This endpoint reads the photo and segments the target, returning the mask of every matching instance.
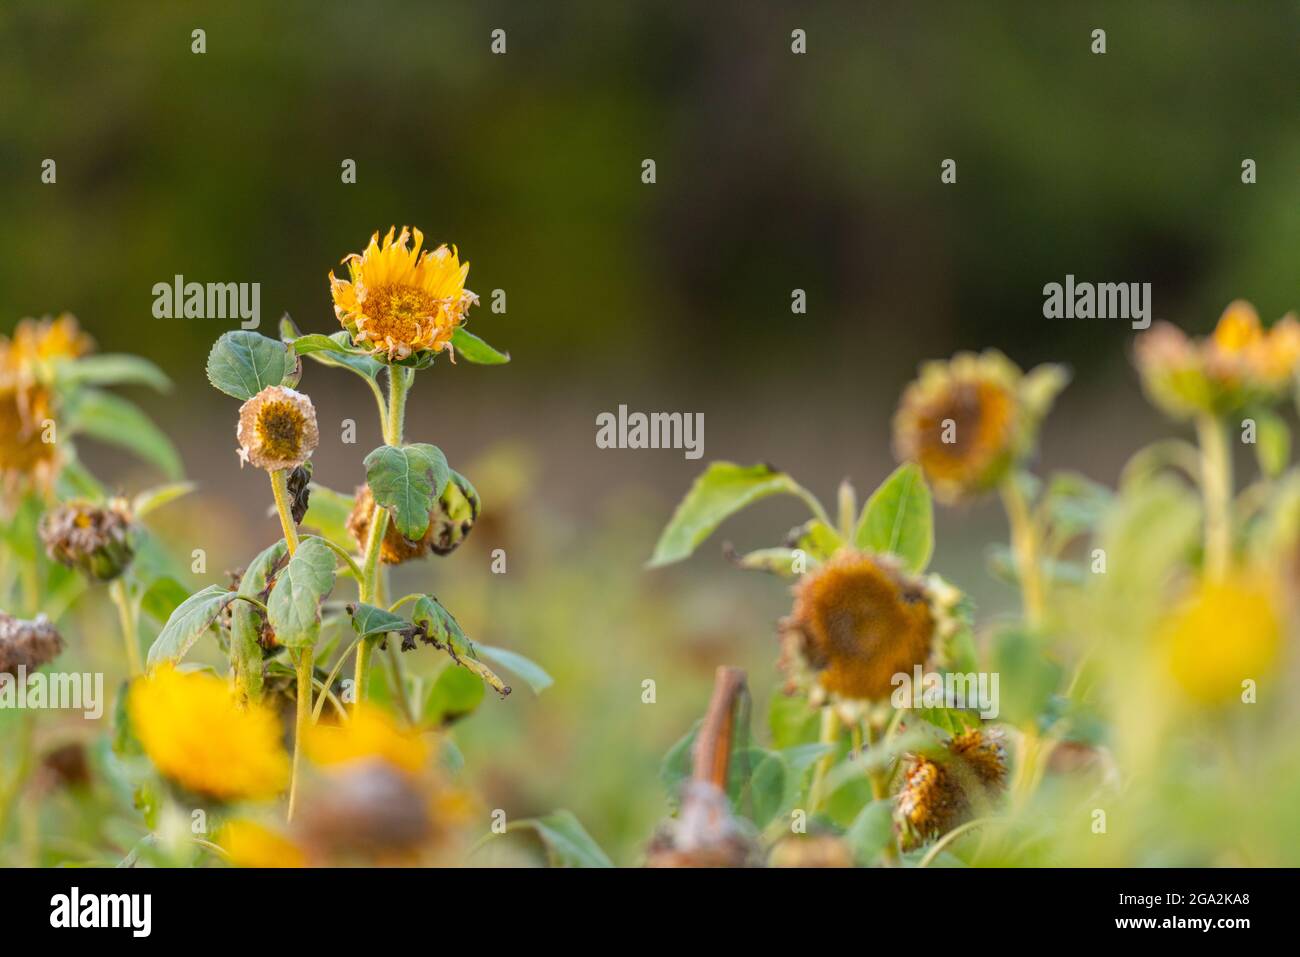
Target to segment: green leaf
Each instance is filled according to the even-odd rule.
[[[267,387],[282,384],[287,377],[294,373],[296,364],[286,345],[250,330],[236,330],[225,333],[217,340],[209,354],[207,362],[207,376],[213,386],[224,393],[245,402]]]
[[[346,331],[340,331],[328,336],[316,334],[302,335],[289,316],[285,314],[280,321],[280,332],[281,340],[294,348],[296,354],[305,355],[323,365],[339,368],[345,368],[373,382],[377,379],[383,364],[370,357],[369,353],[355,347]],[[333,347],[323,345],[321,338],[333,343]],[[300,350],[297,345],[301,340],[308,340]]]
[[[852,822],[845,835],[845,839],[853,853],[857,864],[863,867],[870,866],[893,840],[892,808],[893,802],[888,799],[880,799],[867,804]]]
[[[609,868],[614,866],[609,858],[584,829],[576,817],[569,810],[559,810],[545,817],[516,821],[508,825],[508,830],[531,829],[536,832],[547,850],[549,866],[554,867]]]
[[[187,588],[174,578],[167,576],[160,576],[152,580],[144,590],[141,600],[141,610],[152,619],[160,623],[166,623],[178,606],[188,598],[190,593]]]
[[[467,669],[449,664],[442,671],[434,682],[425,703],[423,713],[424,719],[437,727],[445,727],[473,713],[482,702],[486,694],[486,684],[475,674]]]
[[[775,494],[802,494],[802,489],[785,473],[777,471],[766,465],[742,466],[727,462],[715,462],[697,479],[674,513],[656,545],[649,567],[660,567],[686,558],[728,517],[754,502]]]
[[[161,392],[170,391],[172,384],[170,380],[154,363],[138,356],[126,354],[100,354],[60,363],[55,375],[60,386],[73,387],[84,385],[100,386],[125,385],[144,385]]]
[[[809,705],[805,696],[783,694],[778,691],[773,694],[769,703],[768,722],[772,742],[777,748],[784,749],[817,741],[819,729],[819,712]]]
[[[170,479],[179,479],[183,471],[181,460],[170,440],[136,405],[118,396],[95,389],[87,389],[74,394],[69,406],[66,428],[69,436],[84,435],[124,448],[157,467]]]
[[[1045,363],[1034,368],[1024,375],[1019,388],[1021,400],[1029,413],[1030,419],[1036,422],[1047,415],[1056,399],[1068,384],[1071,378],[1069,369],[1063,365],[1051,363]]]
[[[1285,470],[1289,461],[1291,440],[1290,430],[1285,420],[1276,414],[1266,409],[1259,409],[1251,412],[1256,424],[1256,441],[1254,447],[1257,461],[1262,474],[1268,478],[1276,478]]]
[[[359,603],[352,607],[352,627],[363,638],[411,629],[411,623],[396,613],[369,604]]]
[[[472,363],[491,365],[503,364],[511,361],[508,353],[500,352],[480,338],[469,332],[463,327],[458,327],[453,334],[451,341],[451,345],[458,357],[463,358]]]
[[[364,458],[368,484],[376,503],[388,509],[396,527],[406,538],[420,540],[428,530],[431,509],[450,479],[451,473],[441,449],[428,444],[416,444],[404,446],[380,446]]]
[[[214,622],[224,608],[238,597],[237,593],[218,585],[210,585],[182,602],[170,616],[149,651],[147,660],[150,667],[167,661],[176,662],[181,660],[197,640]]]
[[[1068,539],[1096,528],[1110,503],[1111,493],[1109,489],[1078,473],[1067,471],[1053,473],[1048,483],[1045,494],[1045,500],[1055,533]]]
[[[319,635],[321,618],[320,605],[332,590],[335,580],[335,555],[323,540],[313,536],[303,538],[285,568],[277,576],[267,602],[271,625],[280,644],[290,648],[313,647]]]
[[[263,652],[260,639],[264,617],[260,609],[248,602],[239,602],[232,608],[230,635],[231,664],[237,675],[241,676],[249,697],[256,701],[261,696],[263,684]],[[240,595],[257,598],[267,590],[269,580],[287,556],[287,546],[284,539],[280,539],[257,555],[248,565],[242,574],[238,590]]]
[[[790,532],[788,540],[793,542],[793,547],[800,549],[817,561],[823,561],[829,558],[845,544],[839,533],[821,519],[812,519]]]
[[[539,694],[554,683],[553,678],[543,669],[529,658],[512,651],[479,643],[475,647],[479,657],[517,675],[526,682],[535,693]]]
[[[136,519],[140,519],[162,507],[192,492],[197,487],[195,483],[186,481],[166,484],[145,490],[136,495],[132,501],[131,511]]]
[[[1060,681],[1062,670],[1059,665],[1045,657],[1041,648],[1027,633],[1010,627],[992,635],[992,670],[1000,675],[999,720],[1025,728],[1033,724],[1045,710]]]
[[[879,553],[891,554],[900,558],[908,572],[919,573],[928,565],[934,546],[932,498],[919,467],[912,462],[901,466],[871,495],[863,509],[855,535],[855,542],[859,548]]]
[[[797,578],[802,573],[795,568],[800,556],[800,550],[782,547],[757,549],[742,556],[729,551],[728,556],[734,565],[745,570],[763,571],[786,578]],[[805,554],[803,556],[807,566],[806,570],[818,566],[818,560]]]
[[[508,695],[511,690],[490,668],[478,661],[475,648],[450,612],[433,596],[423,595],[416,601],[412,614],[412,621],[424,627],[429,637],[440,647],[445,648],[457,663],[474,673],[502,696]]]

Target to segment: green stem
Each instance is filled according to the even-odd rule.
[[[1044,618],[1045,600],[1039,552],[1039,536],[1016,474],[1012,473],[1002,482],[1000,489],[1010,526],[1012,546],[1021,586],[1024,614],[1027,624],[1034,629],[1040,627]]]
[[[373,604],[378,593],[379,561],[388,520],[388,511],[376,504],[372,513],[366,549],[362,566],[359,589],[361,602]],[[411,371],[401,366],[388,366],[388,410],[382,421],[385,444],[392,446],[402,445],[407,392],[411,382]],[[357,647],[354,670],[354,704],[359,705],[363,699],[372,647],[372,643],[364,640]]]
[[[119,577],[109,585],[109,594],[117,610],[131,676],[135,677],[143,673],[143,667],[140,652],[135,618],[123,577]]]
[[[287,485],[289,470],[277,470],[270,473],[270,477],[277,511],[283,531],[289,555],[293,556],[298,544],[298,538],[296,524],[292,517]]]
[[[1218,418],[1205,414],[1196,420],[1201,456],[1201,483],[1205,512],[1204,535],[1204,567],[1207,577],[1220,578],[1229,570],[1232,543],[1231,506],[1233,479],[1233,468],[1226,427]]]
[[[838,742],[841,726],[841,722],[833,707],[825,705],[822,710],[819,743],[832,746],[830,750],[819,758],[815,767],[809,794],[809,813],[815,815],[825,797],[823,793],[826,779],[835,757],[835,746]]]
[[[303,740],[311,720],[312,708],[313,649],[309,645],[301,650],[297,664],[297,686],[294,746],[291,782],[288,809],[288,819],[292,820],[296,805],[298,790]]]

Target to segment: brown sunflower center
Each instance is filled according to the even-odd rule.
[[[395,284],[378,287],[367,294],[364,305],[366,317],[370,320],[369,329],[376,337],[390,339],[395,342],[411,343],[419,340],[438,311],[440,301],[423,290],[409,285]]]
[[[258,441],[264,456],[274,459],[291,460],[299,457],[305,433],[306,420],[302,413],[293,403],[283,400],[269,400],[258,411],[256,426]]]
[[[921,439],[921,465],[933,476],[960,478],[970,469],[979,467],[1006,451],[1015,409],[1012,396],[1003,388],[988,382],[966,382],[955,385],[918,418],[918,428]]]

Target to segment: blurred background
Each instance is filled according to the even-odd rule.
[[[105,351],[135,351],[159,363],[177,383],[170,397],[133,394],[175,439],[202,494],[165,514],[178,549],[205,548],[212,582],[278,535],[260,473],[236,467],[234,402],[206,384],[205,354],[230,321],[153,318],[153,284],[173,280],[261,283],[262,333],[287,311],[304,331],[336,331],[325,275],[376,230],[410,222],[472,261],[468,285],[483,297],[470,328],[514,357],[507,367],[437,364],[412,393],[407,437],[438,444],[484,494],[485,520],[455,556],[401,571],[395,589],[433,588],[476,639],[528,653],[557,678],[551,690],[486,702],[459,739],[488,803],[517,817],[569,806],[619,863],[632,863],[666,804],[657,779],[660,757],[703,711],[716,664],[749,667],[758,713],[775,685],[775,621],[789,606],[785,585],[735,572],[720,556],[724,537],[744,548],[772,544],[804,515],[795,502],[772,501],[737,519],[685,566],[651,573],[641,568],[674,504],[708,459],[775,463],[828,500],[845,475],[867,492],[894,466],[887,435],[896,398],[921,361],[965,348],[999,347],[1022,365],[1066,361],[1076,376],[1043,435],[1044,468],[1073,468],[1109,484],[1131,451],[1165,431],[1137,389],[1127,322],[1043,319],[1042,286],[1065,279],[1152,283],[1155,316],[1204,333],[1232,298],[1252,299],[1267,322],[1300,305],[1300,124],[1297,116],[1299,7],[1293,2],[1237,4],[597,4],[47,3],[10,0],[0,12],[0,329],[24,316],[73,311]],[[309,364],[302,381],[321,414],[316,480],[348,493],[364,479],[361,456],[380,441],[372,400],[355,376]],[[941,511],[937,569],[970,591],[984,615],[1008,606],[1012,595],[984,571],[985,544],[1005,535],[996,507]],[[705,413],[705,455],[595,448],[596,415],[618,408]],[[129,492],[157,479],[109,450],[86,448],[91,467]],[[489,574],[490,549],[507,548],[508,574]],[[943,159],[957,160],[957,184],[939,182]],[[806,290],[807,314],[791,314],[791,290]],[[507,54],[490,54],[493,29],[506,30]],[[1089,52],[1094,28],[1106,29],[1106,55]],[[57,184],[40,182],[43,159],[57,160]],[[342,444],[343,419],[357,420],[357,445]],[[791,54],[794,28],[807,31],[807,54]],[[1257,162],[1258,183],[1241,184],[1243,159]],[[506,291],[506,314],[489,311],[492,290]],[[644,679],[657,681],[657,703],[641,703]],[[356,160],[356,184],[341,183],[343,160]],[[206,30],[206,54],[190,52],[195,28]],[[641,183],[643,159],[655,159],[657,182]]]

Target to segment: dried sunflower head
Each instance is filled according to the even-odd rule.
[[[269,386],[241,405],[237,434],[241,463],[246,462],[269,472],[297,468],[305,463],[318,444],[319,434],[314,406],[306,395],[284,386]]]
[[[22,620],[0,611],[0,673],[19,678],[21,668],[23,673],[30,674],[52,661],[63,649],[64,641],[51,622],[43,615],[38,615],[35,620]]]
[[[981,354],[959,353],[950,360],[926,363],[904,392],[893,422],[895,453],[900,460],[918,463],[939,500],[949,504],[976,496],[996,486],[1032,447],[1040,423],[1067,377],[1059,366],[1042,366],[1027,375],[1001,353],[991,350]]]
[[[394,565],[421,558],[431,553],[444,556],[454,551],[466,538],[477,520],[481,506],[478,494],[464,477],[453,471],[452,478],[431,510],[428,528],[420,539],[407,539],[390,520],[387,524],[381,551],[381,562]],[[363,551],[366,547],[375,506],[373,496],[368,486],[358,486],[355,495],[355,503],[347,521],[347,527]]]
[[[820,688],[842,699],[873,701],[888,699],[894,689],[893,677],[900,673],[911,674],[914,668],[938,657],[946,609],[941,607],[928,583],[906,576],[890,559],[847,549],[804,576],[796,585],[792,614],[781,622],[784,666],[796,685],[798,672],[811,669]]]
[[[94,342],[80,327],[75,317],[66,313],[54,318],[47,316],[40,319],[24,318],[18,323],[11,338],[0,337],[0,380],[7,379],[25,389],[38,382],[48,383],[51,365],[61,360],[75,359],[93,350]]]
[[[30,490],[47,495],[58,470],[60,457],[55,438],[57,433],[47,425],[52,422],[53,396],[45,387],[37,386],[24,390],[0,380],[0,492],[7,504]]]
[[[126,502],[116,498],[103,507],[86,502],[70,502],[45,513],[40,524],[40,535],[49,557],[69,567],[77,569],[94,581],[111,581],[123,573],[131,562],[134,552],[131,540],[132,518]]]
[[[422,252],[423,232],[405,226],[394,240],[395,226],[380,240],[377,231],[362,254],[351,254],[342,261],[349,269],[349,278],[340,280],[331,271],[329,278],[336,316],[357,345],[370,348],[375,357],[391,362],[403,360],[420,353],[437,353],[448,347],[454,331],[464,323],[467,309],[479,299],[464,286],[470,263],[461,263],[456,250],[445,245]]]
[[[1231,303],[1222,315],[1210,337],[1192,340],[1180,329],[1167,322],[1158,323],[1137,340],[1135,358],[1144,388],[1153,403],[1171,417],[1181,420],[1197,414],[1226,415],[1241,411],[1253,404],[1274,402],[1287,393],[1300,363],[1300,321],[1290,314],[1265,331],[1252,304],[1240,300]]]
[[[904,850],[910,850],[951,830],[968,819],[973,809],[992,801],[1005,789],[1007,773],[1006,753],[1003,733],[997,728],[980,727],[966,731],[951,738],[946,744],[945,753],[934,758],[918,755],[913,757],[905,773],[895,808],[895,822]]]

